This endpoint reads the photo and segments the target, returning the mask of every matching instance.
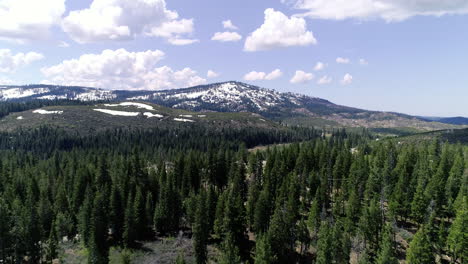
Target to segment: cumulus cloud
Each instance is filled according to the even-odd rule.
[[[281,77],[283,74],[280,69],[276,69],[269,73],[253,71],[248,73],[244,76],[244,80],[252,81],[263,80],[273,80]]]
[[[280,69],[275,69],[275,70],[265,76],[265,80],[273,80],[281,77],[283,74]]]
[[[184,35],[190,35],[194,30],[194,24],[193,19],[183,19],[179,20],[175,20],[163,23],[163,24],[157,27],[153,27],[143,34],[147,36],[152,36],[166,38],[168,42],[174,45],[187,45],[199,42],[199,40],[197,39],[184,38]]]
[[[326,75],[324,76],[322,76],[317,82],[317,84],[322,85],[331,83],[333,80],[332,78]]]
[[[296,84],[302,83],[306,83],[310,81],[314,78],[314,74],[305,72],[301,70],[297,70],[295,73],[295,75],[293,77],[290,81],[291,83]]]
[[[40,69],[46,77],[48,82],[56,84],[98,87],[109,89],[142,89],[153,90],[173,88],[197,85],[205,83],[207,80],[197,75],[197,72],[189,68],[185,68],[178,71],[174,70],[167,66],[156,67],[156,64],[164,58],[164,53],[159,50],[150,50],[142,52],[129,52],[124,49],[116,50],[105,50],[100,54],[85,54],[76,59],[66,60],[57,65]]]
[[[463,14],[468,14],[468,2],[465,0],[351,0],[294,0],[294,8],[305,10],[304,15],[310,16],[311,18],[330,19],[334,20],[355,19],[363,20],[382,19],[388,22],[395,22],[402,21],[414,16],[437,16]]]
[[[359,61],[359,64],[362,65],[368,65],[368,61],[364,59],[361,58]]]
[[[68,33],[71,38],[77,42],[82,43],[88,43],[104,41],[121,41],[134,39],[138,34],[161,37],[168,39],[170,43],[175,44],[188,43],[188,41],[175,41],[185,35],[193,32],[193,20],[189,19],[179,19],[178,13],[167,9],[165,0],[93,0],[89,8],[79,10],[71,11],[68,16],[63,19],[62,26],[63,30]]]
[[[244,51],[256,51],[267,50],[292,46],[306,46],[318,43],[312,32],[307,30],[306,22],[303,18],[297,17],[293,17],[289,18],[281,12],[270,8],[265,10],[264,23],[247,37],[244,47]]]
[[[348,73],[346,73],[341,81],[341,84],[346,85],[351,84],[353,80],[353,76]]]
[[[233,24],[231,20],[227,20],[222,22],[223,26],[225,29],[238,30],[238,27]]]
[[[219,76],[220,75],[212,70],[208,70],[207,74],[207,78],[215,78]]]
[[[336,60],[337,63],[340,64],[348,64],[350,63],[350,59],[348,58],[347,58],[338,57]]]
[[[12,73],[19,69],[32,63],[36,61],[42,60],[44,57],[42,54],[34,52],[23,53],[19,53],[13,54],[12,50],[6,49],[0,49],[0,72],[7,73]]]
[[[223,42],[233,42],[238,41],[242,39],[242,36],[239,34],[235,32],[216,32],[211,39],[212,40]]]
[[[39,1],[35,0],[2,0],[0,3],[0,38],[22,42],[26,41],[42,39],[48,36],[50,27],[59,23],[62,16],[65,11],[65,0],[43,0]]]
[[[314,68],[315,71],[319,71],[323,70],[326,66],[325,64],[321,62],[317,62],[317,63]]]
[[[174,38],[170,38],[172,39],[168,39],[168,43],[173,44],[171,45],[181,46],[188,45],[199,42],[199,40],[197,39],[190,39]]]

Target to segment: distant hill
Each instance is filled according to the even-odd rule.
[[[167,128],[185,126],[202,126],[212,128],[216,130],[253,128],[262,129],[286,129],[286,128],[257,114],[249,113],[220,113],[216,112],[202,113],[198,113],[190,112],[185,110],[168,108],[148,103],[128,102],[116,103],[89,105],[62,105],[46,107],[14,113],[0,119],[0,131],[7,132],[15,131],[19,129],[26,129],[37,128],[45,125],[60,128],[77,133],[84,134],[112,129],[138,129]]]
[[[468,125],[468,118],[464,117],[421,117],[424,119],[429,121],[433,121],[443,123],[457,125]]]
[[[256,113],[266,118],[290,125],[315,126],[322,127],[357,127],[380,128],[410,128],[425,131],[460,128],[455,124],[446,124],[418,117],[397,113],[373,111],[338,105],[324,99],[291,93],[283,93],[239,82],[231,81],[197,86],[188,88],[157,91],[122,91],[105,90],[87,87],[43,85],[11,86],[0,87],[0,101],[27,101],[36,99],[45,100],[66,99],[88,101],[106,100],[111,101],[145,101],[175,109],[184,109],[190,111],[215,112],[247,112]]]

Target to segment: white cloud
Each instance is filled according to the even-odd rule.
[[[276,69],[271,72],[267,74],[268,73],[263,72],[259,72],[253,71],[248,73],[244,76],[244,80],[252,81],[263,80],[273,80],[281,77],[283,74],[280,69]]]
[[[34,52],[23,53],[19,53],[13,54],[12,50],[6,49],[0,49],[0,72],[7,73],[13,73],[18,69],[28,65],[36,61],[42,60],[44,57],[42,54]]]
[[[238,27],[233,24],[231,20],[227,20],[222,22],[223,26],[223,28],[228,29],[234,30],[238,30]]]
[[[260,72],[252,71],[244,75],[244,80],[250,81],[263,80],[265,79],[266,73],[264,72]]]
[[[59,23],[62,15],[65,11],[65,0],[0,0],[0,38],[17,41],[21,42],[46,38],[49,34],[50,27]]]
[[[223,42],[233,42],[238,41],[242,39],[242,36],[239,34],[235,32],[216,32],[211,39],[212,40]]]
[[[304,14],[313,18],[330,19],[334,20],[353,19],[365,20],[382,19],[388,22],[396,22],[404,20],[414,16],[435,16],[439,17],[445,15],[468,14],[468,1],[464,0],[351,0],[295,0],[294,8],[306,10]]]
[[[219,74],[211,70],[208,70],[207,74],[207,78],[215,78],[219,76]]]
[[[180,44],[181,42],[175,40],[183,38],[182,35],[193,33],[193,20],[189,19],[184,19],[178,20],[178,13],[167,9],[165,0],[93,0],[89,8],[79,10],[71,11],[68,16],[63,19],[62,26],[63,30],[74,40],[80,43],[88,43],[104,41],[121,41],[134,39],[138,35],[154,36],[161,37],[168,39],[170,43],[175,43]]]
[[[129,52],[124,49],[116,50],[105,50],[100,54],[85,54],[76,59],[66,60],[57,65],[40,69],[47,78],[47,82],[56,84],[75,85],[98,87],[109,89],[144,89],[153,90],[183,87],[204,84],[207,80],[197,75],[196,71],[186,68],[176,71],[167,66],[164,66],[156,68],[156,64],[164,58],[164,53],[159,50],[150,50],[143,52]]]
[[[265,80],[273,80],[281,77],[283,74],[280,69],[275,69],[275,70],[265,76]]]
[[[348,64],[350,63],[350,59],[348,58],[347,58],[338,57],[336,60],[337,63],[340,64]]]
[[[197,39],[190,39],[174,38],[170,38],[172,39],[168,39],[168,43],[169,43],[173,45],[180,46],[193,44],[199,42],[199,40]]]
[[[293,78],[289,81],[294,84],[305,83],[310,81],[315,77],[314,74],[305,72],[301,70],[297,70],[294,75]]]
[[[9,85],[13,83],[14,82],[10,79],[2,77],[0,77],[0,85]]]
[[[341,84],[346,85],[351,84],[353,80],[353,76],[348,73],[346,73],[341,81]]]
[[[143,34],[147,36],[152,36],[166,38],[170,44],[177,45],[189,45],[200,41],[196,39],[192,39],[184,38],[184,35],[190,35],[194,30],[194,26],[193,19],[183,19],[179,20],[176,20],[165,22],[161,25],[157,27],[153,27]]]
[[[368,65],[369,64],[367,60],[361,58],[359,61],[359,64],[362,65]]]
[[[263,25],[250,34],[246,40],[244,47],[244,51],[255,51],[268,50],[276,48],[282,48],[292,46],[306,46],[318,43],[312,32],[307,31],[306,21],[302,18],[298,17],[293,17],[289,18],[281,12],[275,10],[271,8],[265,10],[265,16]]]
[[[324,76],[322,76],[317,82],[317,84],[322,85],[331,83],[333,80],[332,78],[326,75]]]
[[[314,68],[315,71],[319,71],[323,70],[326,66],[325,64],[321,62],[317,62],[317,63]]]

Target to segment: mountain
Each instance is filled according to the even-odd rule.
[[[429,121],[433,121],[443,123],[457,125],[468,125],[468,118],[464,117],[420,117]]]
[[[9,86],[0,87],[0,101],[25,101],[37,99],[45,100],[64,99],[90,101],[98,100],[119,101],[145,101],[172,108],[178,108],[191,111],[216,112],[247,112],[256,113],[270,119],[291,125],[299,125],[329,127],[409,128],[425,131],[440,129],[449,129],[458,128],[458,126],[439,122],[431,122],[422,118],[397,113],[387,112],[371,111],[338,105],[323,99],[292,93],[283,93],[239,82],[233,81],[204,85],[187,88],[156,91],[117,91],[83,87],[71,87],[48,85]]]
[[[20,129],[27,129],[38,128],[45,125],[56,127],[81,134],[85,134],[119,128],[122,129],[139,129],[166,128],[196,126],[210,128],[215,130],[230,129],[245,129],[250,128],[263,129],[286,130],[287,128],[276,123],[268,120],[258,114],[248,113],[227,113],[211,112],[203,113],[186,111],[186,110],[169,108],[149,103],[129,102],[123,102],[121,103],[114,103],[83,105],[60,105],[44,107],[20,112],[12,113],[0,120],[0,131],[5,132],[11,132]]]

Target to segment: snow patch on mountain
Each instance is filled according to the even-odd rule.
[[[172,120],[180,122],[194,122],[196,121],[188,119],[182,118],[175,118]]]
[[[0,98],[3,102],[4,101],[12,99],[22,98],[29,97],[34,95],[48,93],[50,90],[46,88],[35,88],[9,87],[5,87],[1,89],[0,90]]]
[[[157,118],[163,118],[163,115],[158,114],[154,114],[150,112],[146,112],[142,114],[148,118],[156,117]]]
[[[134,106],[141,109],[152,110],[154,110],[154,107],[146,104],[141,103],[129,102],[121,102],[123,103],[115,104],[105,104],[103,105],[111,107],[124,106]]]
[[[119,116],[133,116],[131,117],[137,116],[141,113],[139,112],[131,112],[121,111],[105,109],[94,109],[92,110],[96,111],[112,115]]]
[[[41,109],[36,109],[38,110],[34,110],[33,113],[41,114],[45,115],[43,114],[61,114],[64,112],[60,110],[52,111]]]

